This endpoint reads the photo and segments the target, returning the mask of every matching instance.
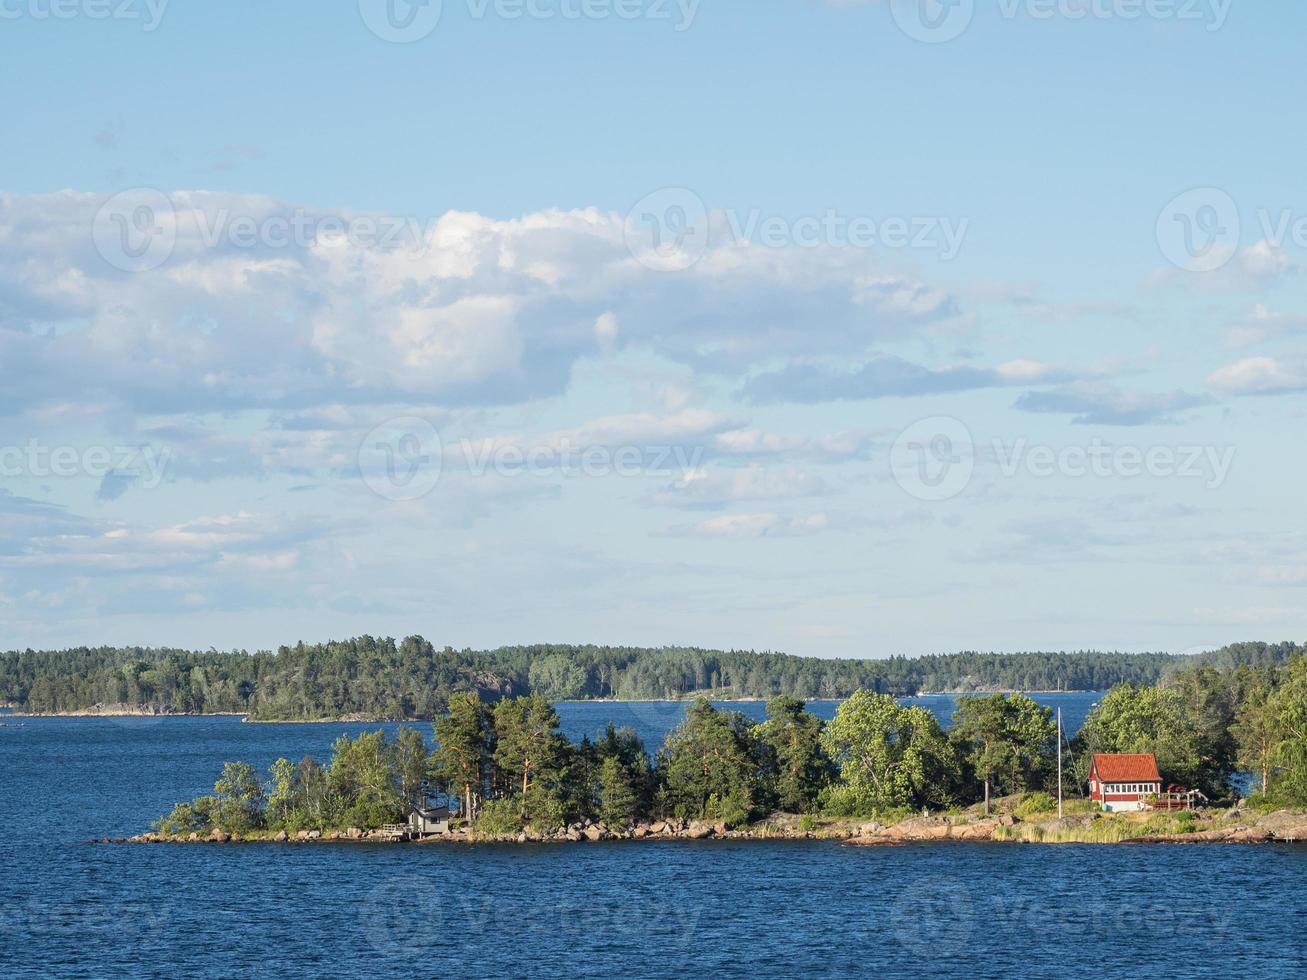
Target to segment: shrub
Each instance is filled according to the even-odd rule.
[[[531,786],[526,795],[521,809],[525,811],[525,824],[539,834],[550,834],[566,824],[564,803],[556,792],[537,786]]]
[[[493,837],[519,833],[523,828],[520,808],[517,801],[509,799],[488,801],[484,806],[474,825],[474,832],[477,837]]]
[[[190,803],[178,803],[169,815],[158,820],[153,824],[153,829],[160,833],[170,835],[183,835],[207,829],[207,816]]]
[[[804,814],[799,818],[797,826],[800,832],[809,833],[816,831],[818,825],[816,820],[811,814]]]
[[[1049,793],[1038,791],[1027,794],[1020,802],[1016,808],[1017,815],[1024,817],[1037,814],[1050,813],[1056,810],[1057,802]]]

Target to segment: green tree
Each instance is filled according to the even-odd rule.
[[[216,825],[229,833],[245,833],[261,826],[263,819],[262,807],[263,797],[262,787],[252,766],[242,762],[229,762],[224,764],[222,772],[214,787],[215,804],[212,819],[216,821]]]
[[[774,763],[771,775],[772,789],[779,807],[790,812],[805,813],[811,810],[831,777],[831,764],[822,747],[822,722],[805,711],[805,701],[779,695],[767,702],[768,720],[758,727],[759,738],[773,751]]]
[[[828,811],[839,816],[877,816],[893,810],[930,804],[947,804],[948,789],[956,777],[956,763],[947,740],[934,715],[921,707],[905,707],[888,695],[859,690],[838,708],[835,718],[827,725],[822,740],[827,753],[839,769],[839,780],[821,797]]]
[[[404,807],[400,791],[398,774],[394,767],[392,750],[383,731],[361,733],[355,740],[343,735],[334,743],[332,759],[326,773],[333,809],[333,817],[338,823],[370,829],[403,819]]]
[[[400,782],[400,795],[406,808],[420,808],[425,804],[428,793],[430,768],[428,751],[421,733],[412,728],[402,727],[398,731],[394,748],[394,762]]]
[[[600,815],[605,823],[614,828],[626,825],[634,820],[638,812],[639,800],[632,775],[617,757],[610,756],[602,760],[599,771]]]
[[[1041,706],[1024,694],[959,697],[953,716],[953,738],[964,747],[966,757],[984,786],[985,813],[989,812],[992,787],[997,786],[1002,793],[1022,792],[1040,785],[1047,770],[1047,762],[1056,745],[1056,730],[1051,709]]]
[[[1276,768],[1272,793],[1281,802],[1295,806],[1307,805],[1307,656],[1300,656],[1290,664],[1281,683],[1269,700],[1278,737],[1274,757]]]
[[[266,806],[266,818],[270,827],[287,828],[302,804],[302,791],[297,778],[298,774],[295,765],[285,758],[279,758],[272,765],[269,771],[270,778],[265,792]]]
[[[1174,689],[1128,685],[1115,686],[1090,713],[1076,741],[1077,754],[1084,760],[1097,753],[1155,754],[1164,781],[1173,781],[1201,789],[1209,794],[1220,794],[1223,788],[1204,778],[1207,772],[1198,733],[1186,718],[1184,698]]]
[[[439,786],[447,793],[462,800],[462,813],[469,822],[474,821],[490,781],[494,740],[491,711],[476,693],[458,693],[450,697],[446,714],[433,724],[436,747],[432,755],[432,772]]]
[[[506,796],[519,796],[524,817],[531,801],[528,797],[533,781],[544,783],[543,788],[555,789],[566,761],[567,742],[558,731],[559,718],[551,703],[538,694],[501,701],[494,707],[493,716],[496,739],[494,763],[503,777],[499,790]]]
[[[738,714],[719,711],[704,699],[698,699],[688,710],[681,724],[667,736],[662,750],[660,768],[664,776],[667,798],[677,812],[694,819],[718,819],[737,824],[747,821],[753,813],[758,789],[758,765],[750,739],[751,723]]]
[[[569,656],[560,654],[540,658],[531,664],[528,674],[528,682],[531,693],[540,695],[550,700],[573,700],[583,696],[587,681],[587,672]]]
[[[325,826],[330,804],[330,791],[326,772],[317,760],[311,757],[304,757],[297,768],[297,779],[303,801],[302,805],[303,817],[306,828],[297,827],[294,829],[321,828]]]
[[[1191,785],[1201,788],[1210,795],[1223,796],[1227,793],[1232,776],[1239,768],[1239,746],[1235,733],[1238,708],[1241,698],[1240,679],[1235,671],[1219,670],[1208,664],[1175,673],[1162,682],[1162,687],[1176,692],[1185,726],[1193,734],[1196,758],[1193,771],[1184,778]]]
[[[1238,762],[1246,771],[1258,774],[1262,796],[1269,795],[1272,770],[1282,738],[1282,709],[1275,698],[1279,677],[1277,668],[1254,668],[1244,678],[1233,731],[1238,747]]]

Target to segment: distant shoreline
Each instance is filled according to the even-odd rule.
[[[251,718],[247,712],[191,712],[134,710],[128,709],[97,710],[93,708],[56,712],[32,712],[14,708],[0,710],[0,716],[18,718],[140,718],[160,720],[170,718],[239,718],[246,724],[291,724],[314,725],[343,724],[427,724],[435,720],[429,716],[398,719],[354,714],[342,716],[307,719],[297,718]],[[765,704],[770,698],[754,697],[727,697],[706,694],[675,698],[643,699],[610,698],[596,699],[562,699],[554,703],[573,705],[606,704],[690,704],[700,696],[717,703]],[[996,694],[1058,695],[1084,695],[1102,693],[1094,691],[1027,691],[1003,689],[985,689],[964,691],[938,691],[892,696],[903,699],[949,696],[956,697]],[[819,703],[839,704],[847,698],[812,697],[800,699],[812,704]]]

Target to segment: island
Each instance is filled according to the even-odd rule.
[[[328,762],[277,760],[265,775],[243,762],[226,763],[211,793],[177,805],[137,840],[151,842],[379,840],[529,842],[615,839],[825,837],[870,844],[943,839],[1103,843],[1145,840],[1250,842],[1307,838],[1307,656],[1298,654],[1283,666],[1191,667],[1154,685],[1118,684],[1093,708],[1080,732],[1067,741],[1049,710],[1022,693],[960,696],[948,730],[928,711],[877,691],[857,690],[824,722],[807,711],[804,700],[783,696],[770,699],[763,723],[698,699],[652,755],[634,732],[610,727],[598,738],[572,743],[561,734],[554,704],[538,693],[487,701],[475,692],[455,693],[434,725],[432,746],[416,728],[340,737]]]

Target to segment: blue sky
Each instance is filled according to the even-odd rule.
[[[1307,381],[1307,321],[1301,277],[1307,226],[1295,43],[1307,21],[1298,5],[1185,0],[866,1],[469,0],[215,5],[156,0],[3,0],[0,4],[0,143],[0,629],[5,647],[111,642],[252,648],[359,633],[425,635],[453,646],[558,641],[758,647],[829,656],[1027,648],[1193,649],[1245,638],[1297,638],[1307,608],[1297,453]]]

